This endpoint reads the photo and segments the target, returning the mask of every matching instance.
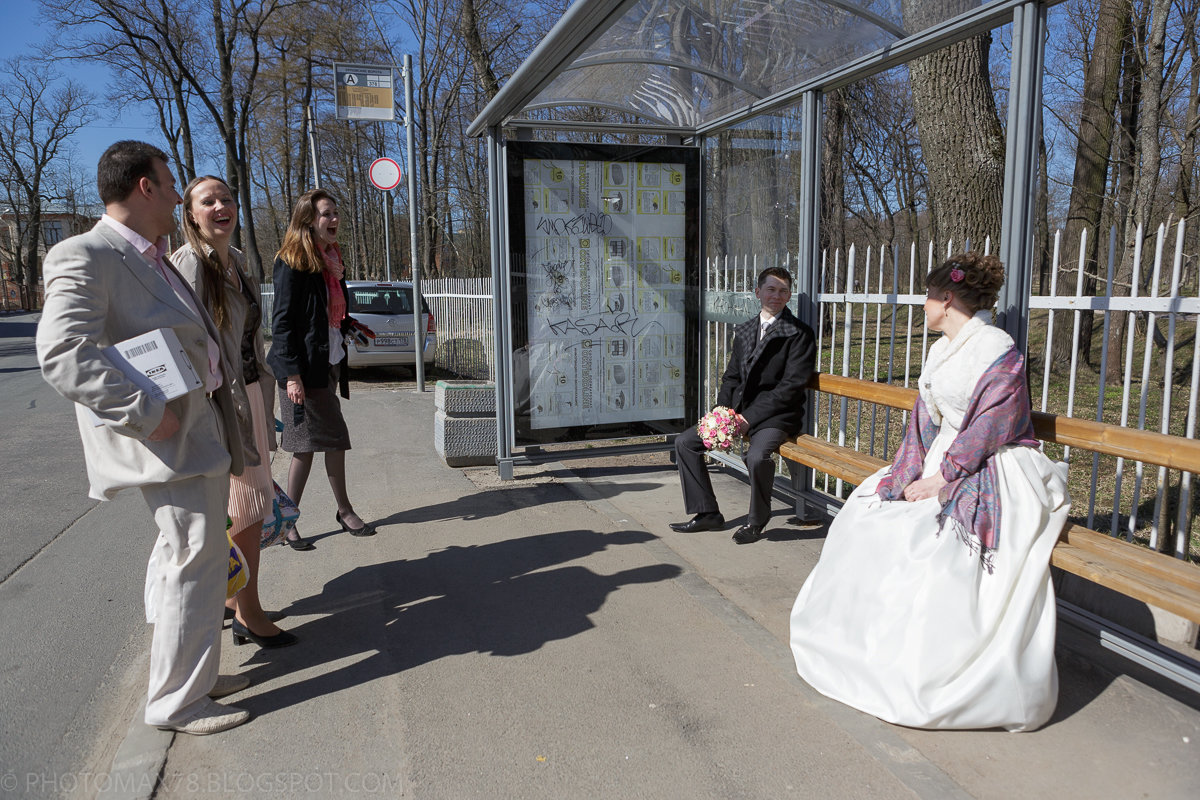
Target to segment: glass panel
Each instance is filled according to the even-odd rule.
[[[904,18],[899,0],[866,0],[862,2],[824,0],[640,0],[528,105],[531,110],[577,105],[632,112],[649,121],[689,127],[700,125],[844,64],[937,23],[979,6],[978,0],[909,0]]]
[[[801,132],[800,109],[793,108],[771,115],[760,116],[707,139],[705,152],[706,208],[706,252],[723,256],[760,258],[759,269],[786,261],[786,254],[796,250],[799,222],[796,204],[799,195]]]

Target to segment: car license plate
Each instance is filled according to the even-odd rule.
[[[377,335],[374,340],[376,347],[395,346],[406,347],[410,344],[408,336],[385,336]]]

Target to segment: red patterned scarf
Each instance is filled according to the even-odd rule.
[[[327,314],[330,327],[339,328],[346,315],[346,303],[341,287],[341,281],[344,275],[344,267],[337,242],[329,245],[322,253],[325,266],[323,272],[328,297]]]

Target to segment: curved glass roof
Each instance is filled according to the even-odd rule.
[[[594,121],[598,109],[617,111],[643,124],[694,129],[872,53],[879,52],[914,34],[981,6],[980,0],[906,0],[907,20],[899,0],[577,0],[471,127],[470,134],[479,133],[483,127],[522,117],[550,120],[580,119],[583,108]]]

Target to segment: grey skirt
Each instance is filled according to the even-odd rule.
[[[278,388],[280,416],[284,426],[280,442],[281,449],[294,453],[341,451],[352,449],[347,427],[341,411],[337,388],[339,384],[338,365],[331,365],[329,383],[325,388],[311,389],[306,387],[302,414],[297,422],[296,407],[287,396],[286,385]]]

